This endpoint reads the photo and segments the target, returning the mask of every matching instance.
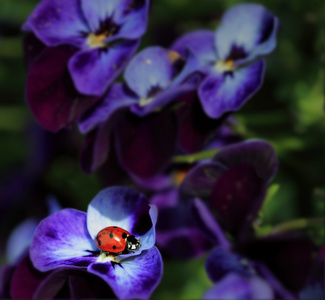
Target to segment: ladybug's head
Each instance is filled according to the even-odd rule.
[[[141,246],[140,240],[138,239],[133,235],[129,235],[126,240],[126,250],[133,252],[133,250],[138,250]]]

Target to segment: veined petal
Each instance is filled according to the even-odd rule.
[[[151,294],[158,284],[162,276],[162,259],[160,253],[156,247],[152,247],[152,248],[141,253],[140,255],[123,260],[120,264],[114,264],[114,266],[110,263],[96,263],[92,264],[88,267],[88,271],[99,276],[109,284],[119,299],[145,299],[149,298]]]
[[[206,300],[213,299],[257,299],[266,300],[273,299],[274,295],[272,289],[269,284],[258,276],[243,276],[236,273],[230,273],[220,281],[213,287],[208,290],[204,295],[202,299]]]
[[[152,219],[149,213],[150,209],[151,209],[145,197],[132,189],[121,187],[111,187],[103,190],[97,194],[88,207],[87,224],[90,235],[94,239],[99,231],[108,226],[117,226],[126,230],[138,238],[142,238],[144,235],[146,241],[152,237],[154,241],[154,231],[150,231],[154,226],[155,219]],[[153,243],[148,242],[141,245],[140,249],[135,251],[135,255],[137,255],[142,251],[153,246]],[[147,233],[150,235],[145,235]]]
[[[214,32],[209,30],[198,30],[186,34],[181,37],[175,41],[171,47],[175,51],[181,54],[182,57],[186,57],[187,48],[189,48],[198,59],[201,66],[207,66],[211,64],[216,62],[218,58],[217,55],[214,43]]]
[[[246,67],[231,72],[215,73],[206,77],[199,87],[199,96],[204,110],[207,115],[212,118],[220,118],[224,113],[239,110],[253,95],[261,86],[262,84],[264,72],[264,61],[261,59]]]
[[[85,267],[96,260],[96,257],[90,252],[98,250],[93,240],[89,235],[86,224],[86,213],[72,209],[64,209],[48,217],[41,222],[37,228],[35,234],[30,250],[31,259],[35,267],[42,271],[47,271],[59,267],[68,265],[76,267]]]
[[[231,60],[235,60],[238,65],[252,60],[258,56],[270,53],[275,48],[276,42],[276,35],[278,27],[278,19],[274,16],[261,5],[249,3],[237,5],[228,10],[223,17],[220,26],[217,28],[216,33],[215,45],[220,58],[222,61]]]
[[[34,34],[48,46],[56,46],[62,44],[69,44],[79,48],[83,46],[85,42],[85,33],[89,33],[89,28],[87,22],[84,17],[78,0],[60,1],[62,0],[42,0],[29,17],[23,27],[24,30],[30,30],[34,32]]]
[[[69,62],[69,69],[75,85],[78,91],[84,94],[101,96],[115,79],[121,72],[135,51],[139,44],[139,40],[133,41],[126,41],[118,43],[113,46],[106,48],[94,48],[80,51],[73,56]]]
[[[150,47],[145,49],[133,57],[125,70],[124,77],[129,87],[137,94],[139,98],[148,98],[153,89],[163,89],[168,86],[173,77],[175,72],[172,60],[168,54],[168,50],[158,46],[156,47]]]

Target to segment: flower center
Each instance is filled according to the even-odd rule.
[[[121,261],[118,257],[118,256],[110,254],[106,252],[103,252],[98,256],[97,261],[99,263],[103,263],[112,262],[119,263]]]
[[[106,39],[108,37],[105,33],[97,35],[93,33],[91,33],[88,35],[87,42],[88,46],[91,48],[101,48],[106,47],[109,45],[103,40]]]
[[[179,170],[181,171],[175,171],[177,172],[173,173],[173,176],[172,176],[174,184],[177,186],[179,186],[183,181],[187,173],[187,171],[183,170]]]
[[[218,73],[229,72],[235,71],[237,67],[237,66],[233,60],[228,60],[224,61],[217,61],[215,65],[215,68]]]

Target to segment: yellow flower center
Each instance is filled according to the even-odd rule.
[[[90,48],[100,48],[107,47],[108,45],[105,41],[104,43],[104,39],[105,39],[109,36],[106,34],[101,34],[97,35],[93,33],[88,34],[87,43]]]
[[[217,61],[217,63],[215,65],[216,70],[220,73],[225,72],[229,72],[234,71],[237,67],[237,66],[233,60],[229,60],[225,61]]]

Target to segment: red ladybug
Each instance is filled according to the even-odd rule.
[[[103,229],[96,235],[95,241],[98,247],[104,251],[115,254],[126,254],[130,252],[134,252],[133,250],[139,249],[141,245],[139,239],[132,235],[127,231],[122,228],[115,226],[111,226]]]

